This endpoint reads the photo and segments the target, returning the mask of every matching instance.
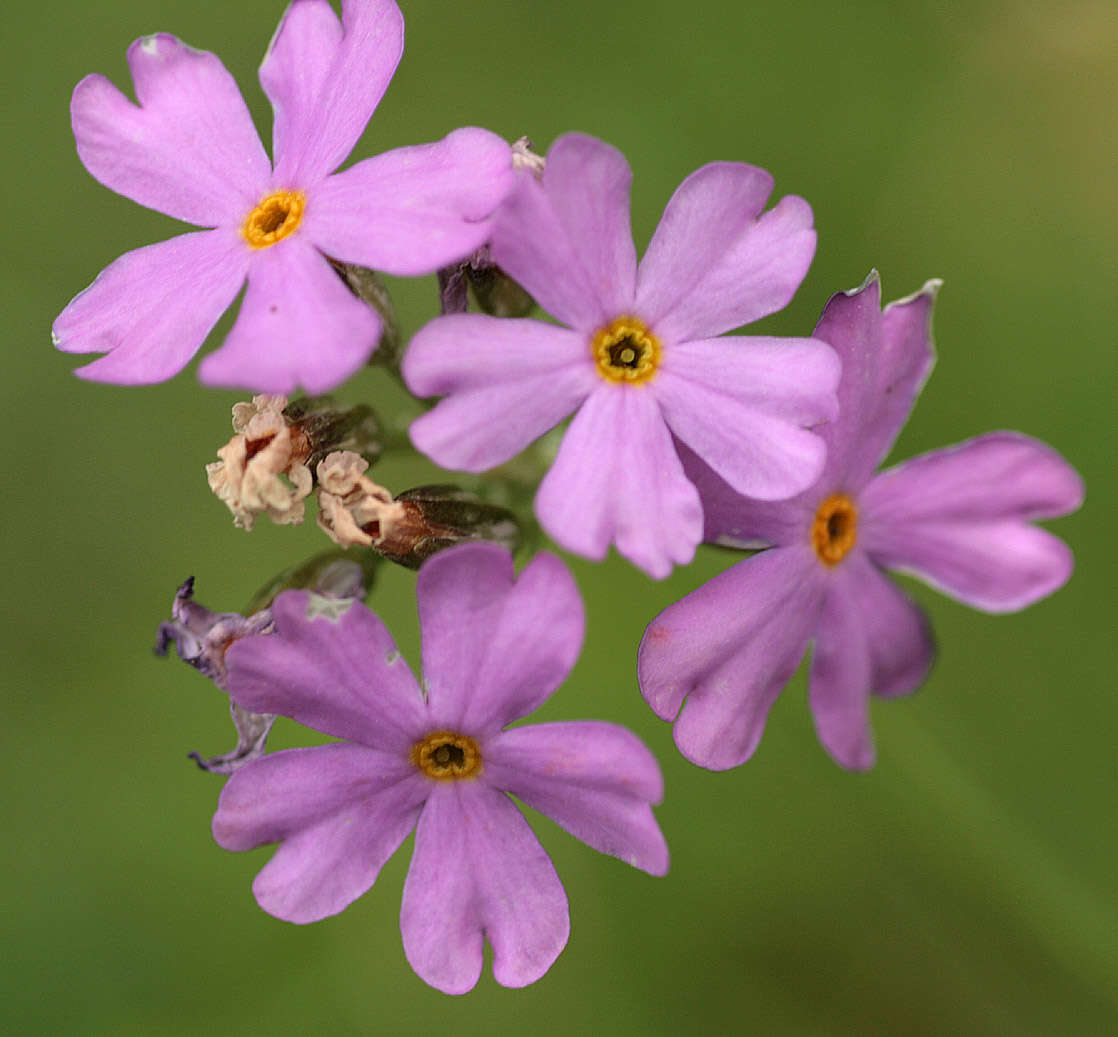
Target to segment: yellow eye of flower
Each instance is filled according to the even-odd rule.
[[[277,191],[265,197],[248,215],[242,229],[243,236],[251,248],[260,249],[271,246],[294,232],[302,222],[305,206],[305,195],[299,191]]]
[[[437,780],[456,780],[476,777],[481,770],[482,760],[480,748],[472,737],[445,730],[430,733],[414,745],[410,754],[412,762],[426,775]]]
[[[819,506],[811,530],[812,545],[818,558],[827,566],[837,565],[856,543],[857,535],[857,510],[852,500],[843,493],[828,496]]]
[[[621,316],[596,332],[591,343],[591,350],[600,374],[609,381],[639,384],[650,380],[656,372],[661,356],[661,345],[643,322],[634,317]]]

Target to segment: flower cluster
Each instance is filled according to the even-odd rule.
[[[140,203],[205,228],[121,256],[62,311],[53,342],[66,352],[104,352],[79,375],[126,385],[161,381],[181,371],[247,280],[244,302],[226,342],[199,365],[201,381],[258,393],[233,409],[234,436],[206,469],[211,488],[245,531],[263,514],[284,525],[302,522],[309,498],[336,550],[297,565],[273,581],[244,615],[204,610],[184,583],[159,638],[228,693],[239,738],[235,750],[200,764],[231,777],[221,795],[212,834],[228,850],[280,844],[252,887],[261,907],[297,924],[336,914],[367,890],[408,833],[417,833],[400,915],[405,954],[420,978],[451,994],[476,985],[487,938],[498,983],[519,987],[543,976],[569,939],[568,901],[549,859],[507,794],[543,812],[580,840],[656,876],[667,872],[668,848],[650,808],[663,797],[658,763],[628,730],[593,720],[510,727],[549,697],[569,674],[583,643],[583,606],[574,580],[557,556],[534,552],[542,535],[592,561],[616,551],[656,580],[690,562],[702,541],[741,549],[747,556],[651,620],[638,651],[639,690],[690,761],[713,770],[741,765],[756,751],[770,706],[810,650],[810,705],[821,744],[844,769],[872,766],[869,697],[908,694],[925,681],[935,650],[927,617],[884,573],[904,569],[970,606],[997,613],[1021,609],[1060,587],[1072,573],[1069,548],[1034,522],[1070,513],[1083,499],[1081,479],[1053,449],[1016,432],[994,432],[878,472],[932,367],[931,319],[938,282],[882,309],[878,276],[831,298],[812,334],[796,338],[726,334],[786,307],[805,277],[817,244],[811,208],[795,195],[768,206],[773,178],[744,162],[710,162],[680,183],[639,263],[628,222],[632,172],[620,151],[583,133],[563,134],[543,156],[480,128],[455,129],[438,143],[394,150],[338,171],[386,90],[403,50],[403,20],[394,0],[343,0],[340,20],[327,0],[291,0],[259,72],[276,117],[269,161],[236,86],[218,59],[164,34],[138,40],[128,52],[137,104],[98,75],[78,83],[71,108],[79,156],[97,180]],[[365,600],[383,560],[416,568],[423,676],[418,682]],[[345,408],[328,395],[371,359],[384,365],[416,399],[437,397],[402,436],[366,404]],[[377,274],[438,275],[440,313],[416,332],[401,357],[390,299]],[[410,445],[462,480],[393,494],[368,473],[381,455]],[[341,741],[266,755],[267,733],[279,714]]]

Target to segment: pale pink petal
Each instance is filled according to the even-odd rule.
[[[318,731],[406,757],[414,743],[425,734],[429,724],[425,703],[418,685],[382,622],[360,603],[321,598],[308,592],[287,591],[279,595],[271,608],[276,628],[274,634],[238,639],[226,653],[230,696],[238,705],[253,712],[282,714]]]
[[[222,347],[202,360],[199,373],[203,383],[215,387],[248,389],[263,393],[288,394],[300,386],[311,394],[332,390],[361,367],[377,346],[382,323],[373,309],[355,298],[321,254],[299,236],[253,253],[248,274],[248,286],[237,321]]]
[[[395,0],[342,0],[342,35],[339,41],[336,17],[326,0],[295,0],[282,20],[260,70],[260,80],[276,112],[274,132],[276,183],[286,187],[315,184],[333,171],[353,149],[392,78],[404,48],[404,20]]]
[[[237,234],[227,229],[189,233],[124,254],[103,270],[92,284],[72,300],[56,320],[52,330],[53,343],[64,352],[80,353],[104,351],[109,354],[76,371],[81,378],[120,384],[147,384],[166,380],[182,369],[197,351],[216,322],[233,301],[244,282],[249,263],[248,250]]]
[[[798,364],[781,372],[778,365],[770,365],[769,384],[756,394],[747,391],[750,347],[718,346],[711,343],[689,343],[697,355],[659,371],[652,386],[669,428],[738,493],[762,500],[786,499],[811,487],[822,473],[826,448],[820,436],[802,426],[813,423],[806,415],[814,412],[820,422],[834,411],[834,390],[840,369],[832,351],[810,340],[792,340],[791,354],[802,353]],[[714,360],[702,354],[728,353],[722,362],[727,381],[720,383]],[[802,381],[804,388],[797,392],[796,381]]]
[[[857,600],[846,591],[846,581],[851,578],[849,572],[841,569],[834,573],[816,626],[808,696],[819,741],[837,763],[849,770],[864,770],[874,766],[875,752],[869,722],[869,702],[872,671],[867,627],[875,618],[860,613],[856,606]]]
[[[589,359],[589,348],[585,335],[538,321],[465,314],[435,318],[412,338],[401,368],[409,388],[419,396],[448,395],[438,406],[412,423],[409,434],[418,449],[444,468],[477,472],[505,462],[572,412],[600,382]]]
[[[622,555],[657,580],[668,575],[673,565],[689,563],[702,536],[702,513],[697,492],[686,477],[653,393],[645,386],[602,384],[586,400],[569,426],[552,467],[542,481],[536,499],[536,512],[545,530],[565,549],[596,560],[603,558],[611,542]]]
[[[1083,499],[1083,481],[1058,453],[1041,442],[1014,432],[996,432],[922,456],[877,475],[860,497],[866,516],[859,529],[863,544],[878,564],[909,570],[943,591],[974,607],[995,613],[1024,608],[1062,586],[1070,576],[1074,559],[1063,541],[1030,524],[1030,520],[1060,516],[1076,509]]]
[[[842,563],[844,592],[848,606],[865,618],[865,633],[870,654],[871,671],[870,690],[879,695],[890,697],[907,694],[917,689],[925,680],[935,659],[935,643],[930,624],[924,612],[874,564],[864,550],[856,549],[848,554]]]
[[[654,756],[634,734],[614,724],[585,721],[522,726],[501,733],[487,743],[484,781],[517,796],[528,805],[550,817],[565,830],[598,851],[615,856],[651,874],[662,875],[668,871],[668,848],[649,805],[661,802],[664,784]]]
[[[580,243],[573,240],[542,185],[528,172],[517,174],[513,188],[493,220],[490,248],[493,260],[532,295],[541,308],[565,325],[585,333],[592,333],[619,315],[616,309],[601,299],[595,289],[596,277],[589,269],[581,253]]]
[[[437,783],[421,814],[416,833],[415,848],[404,889],[400,920],[405,953],[410,965],[425,982],[448,994],[461,994],[475,987],[483,965],[483,937],[492,945],[494,978],[505,987],[522,987],[539,979],[552,965],[569,939],[568,900],[550,859],[515,806],[504,794],[480,782]]]
[[[637,264],[630,223],[630,193],[632,173],[628,163],[620,151],[598,139],[579,133],[568,133],[557,139],[548,151],[543,176],[543,185],[549,201],[582,263],[603,311],[617,316],[628,311],[634,301]]]
[[[253,887],[259,905],[274,916],[296,923],[309,923],[340,912],[374,883],[380,869],[413,828],[429,788],[405,756],[388,754],[346,743],[288,750],[261,758],[240,769],[223,788],[213,823],[214,839],[227,850],[245,850],[271,842],[283,843],[255,880]]]
[[[72,123],[79,155],[91,174],[110,189],[148,207],[199,226],[240,224],[266,191],[272,170],[235,81],[214,54],[195,50],[167,33],[137,39],[127,51],[139,106],[133,104],[105,76],[89,75],[76,85],[71,104]]]
[[[676,719],[674,737],[681,752],[694,763],[715,770],[728,769],[749,760],[760,740],[770,707],[800,663],[812,633],[824,588],[823,573],[809,547],[773,548],[736,564],[664,611],[647,628],[640,647],[637,669],[643,696],[661,719]]]
[[[490,231],[489,218],[513,185],[511,150],[506,141],[485,129],[459,128],[437,143],[395,149],[365,160],[330,178],[315,188],[312,205],[308,205],[304,226],[307,237],[332,258],[403,276],[419,276],[468,256],[486,242]]]
[[[703,166],[684,180],[671,199],[638,270],[636,312],[667,342],[713,337],[785,307],[803,280],[814,253],[815,238],[810,207],[801,199],[790,195],[762,217],[761,212],[772,188],[772,178],[766,171],[741,163],[718,162]]]
[[[568,675],[581,649],[585,623],[582,601],[572,575],[557,557],[541,552],[517,577],[509,553],[495,544],[472,543],[437,554],[425,563],[418,578],[417,593],[422,637],[423,671],[432,720],[436,725],[475,732],[492,732],[538,708]]]

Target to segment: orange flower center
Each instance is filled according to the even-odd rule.
[[[818,558],[827,566],[833,566],[839,563],[857,542],[857,510],[852,500],[844,494],[838,493],[828,497],[820,504],[813,522],[811,532],[812,545]]]
[[[243,237],[253,249],[266,248],[291,235],[300,225],[305,209],[305,195],[300,191],[278,191],[266,196],[248,215],[242,229]]]
[[[437,780],[456,780],[476,777],[481,772],[482,760],[480,749],[476,741],[468,736],[444,730],[429,734],[414,745],[410,755],[412,762],[427,776]]]
[[[596,332],[591,343],[591,351],[600,374],[607,380],[635,384],[644,383],[651,379],[657,370],[661,356],[661,344],[640,319],[629,316],[621,316]]]

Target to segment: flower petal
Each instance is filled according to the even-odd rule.
[[[570,414],[599,383],[589,361],[589,349],[583,334],[533,320],[465,314],[436,318],[421,329],[411,341],[401,367],[408,387],[419,396],[450,394],[438,406],[412,423],[409,434],[417,448],[444,468],[479,472],[503,463]]]
[[[683,181],[668,204],[639,269],[635,310],[663,339],[673,342],[712,337],[784,308],[802,282],[814,254],[815,238],[810,207],[800,197],[785,196],[775,208],[760,216],[772,188],[772,178],[766,171],[741,163],[717,162],[701,167]]]
[[[516,577],[509,552],[493,544],[472,543],[441,552],[424,564],[418,577],[417,592],[422,638],[423,674],[434,723],[477,733],[494,731],[536,709],[568,675],[581,649],[585,626],[584,610],[577,586],[565,565],[552,554],[541,553]]]
[[[484,780],[494,787],[503,789],[545,814],[578,839],[602,853],[609,854],[654,875],[666,874],[669,862],[667,845],[649,806],[662,800],[663,782],[655,757],[635,735],[618,725],[585,721],[525,726],[502,732],[487,744]]]
[[[574,240],[556,210],[545,188],[530,172],[517,174],[512,190],[493,219],[490,246],[492,258],[507,274],[521,284],[545,311],[567,326],[585,333],[592,333],[618,315],[617,310],[602,300],[594,286],[601,283],[599,276],[587,268],[582,252],[583,242]]]
[[[467,256],[483,245],[490,233],[490,218],[513,184],[512,153],[506,141],[487,130],[469,127],[458,129],[439,142],[396,149],[365,160],[317,185],[305,218],[305,233],[322,251],[333,258],[402,276],[421,276]]]
[[[662,612],[646,629],[638,655],[638,675],[643,697],[662,720],[676,719],[674,738],[681,752],[692,762],[716,771],[736,766],[750,758],[759,743],[770,707],[798,666],[813,630],[823,589],[821,569],[807,546],[770,549],[736,564]]]
[[[189,47],[171,35],[159,34],[135,40],[127,56],[139,105],[134,105],[105,77],[91,74],[79,82],[72,95],[71,114],[78,153],[89,172],[111,190],[150,208],[203,227],[241,222],[266,190],[270,174],[268,160],[236,84],[216,55]]]
[[[299,385],[311,394],[330,391],[360,368],[377,346],[382,323],[374,310],[354,297],[321,254],[304,240],[288,240],[253,254],[249,269],[248,286],[238,319],[222,347],[203,359],[199,370],[202,383],[214,387],[245,388],[264,393],[291,394]]]
[[[806,490],[819,479],[825,460],[825,442],[806,426],[822,422],[836,414],[835,390],[841,369],[833,350],[812,339],[764,339],[739,346],[728,338],[675,345],[665,351],[665,364],[652,385],[670,429],[740,494],[764,500],[785,499]]]
[[[351,152],[387,88],[404,50],[404,17],[394,0],[342,0],[342,29],[327,0],[294,0],[283,17],[260,69],[260,81],[275,110],[274,139],[276,182],[282,185],[313,185],[333,171]]]
[[[596,560],[603,558],[612,541],[619,552],[655,579],[667,577],[673,565],[689,563],[702,534],[702,513],[697,492],[686,477],[654,395],[644,387],[602,384],[587,398],[569,426],[553,465],[541,483],[536,500],[536,512],[545,530],[565,549]]]
[[[1053,448],[1019,433],[997,432],[921,456],[878,475],[864,490],[861,500],[865,513],[863,543],[878,564],[909,570],[937,588],[970,605],[992,612],[1014,611],[1028,606],[1063,585],[1072,573],[1073,557],[1065,544],[1047,532],[1028,524],[1030,520],[1060,516],[1076,509],[1083,500],[1083,481]]]
[[[75,372],[85,379],[122,384],[148,384],[168,379],[181,370],[198,350],[210,330],[237,296],[248,270],[248,253],[239,237],[227,229],[189,233],[124,254],[103,270],[94,282],[69,303],[54,323],[52,335],[56,348],[73,353],[105,351],[109,354]]]
[[[854,550],[843,560],[842,567],[846,576],[844,583],[847,606],[863,617],[871,665],[870,689],[876,694],[889,697],[907,694],[915,690],[925,681],[935,658],[936,648],[931,626],[925,613],[873,563],[864,550]]]
[[[278,918],[297,923],[312,922],[339,912],[373,885],[381,867],[413,829],[428,787],[404,756],[392,756],[360,746],[344,743],[318,747],[287,750],[264,757],[240,769],[223,788],[213,823],[214,839],[227,850],[246,850],[271,842],[284,842],[253,883],[254,892],[261,907]]]
[[[230,696],[244,709],[287,716],[310,728],[372,748],[407,755],[414,741],[423,734],[429,722],[420,689],[382,622],[361,603],[324,599],[308,592],[287,591],[277,597],[271,609],[277,630],[268,636],[238,639],[227,652]]]
[[[582,262],[603,312],[616,316],[626,312],[634,301],[637,263],[630,222],[631,168],[621,151],[602,141],[581,133],[567,133],[556,140],[548,151],[543,174],[543,187],[553,208]]]
[[[831,344],[843,362],[843,373],[839,388],[839,419],[820,429],[828,447],[827,478],[852,490],[860,489],[884,459],[905,422],[934,364],[934,351],[931,332],[932,312],[940,281],[930,281],[916,294],[890,304],[880,313],[880,284],[875,270],[855,291],[837,293],[828,301],[813,336]]]
[[[448,994],[464,993],[475,986],[483,964],[483,933],[493,948],[493,971],[497,982],[506,987],[522,987],[541,978],[558,957],[569,937],[569,916],[566,895],[549,858],[519,811],[504,794],[478,782],[439,783],[433,790],[418,823],[413,856],[404,887],[401,924],[405,954],[414,971],[428,984]]]
[[[869,722],[869,699],[872,674],[870,651],[866,631],[870,618],[859,613],[855,607],[856,599],[847,591],[848,571],[842,570],[835,573],[830,592],[826,595],[816,627],[809,684],[809,700],[818,738],[827,751],[840,766],[850,770],[864,770],[874,766],[875,752]]]

